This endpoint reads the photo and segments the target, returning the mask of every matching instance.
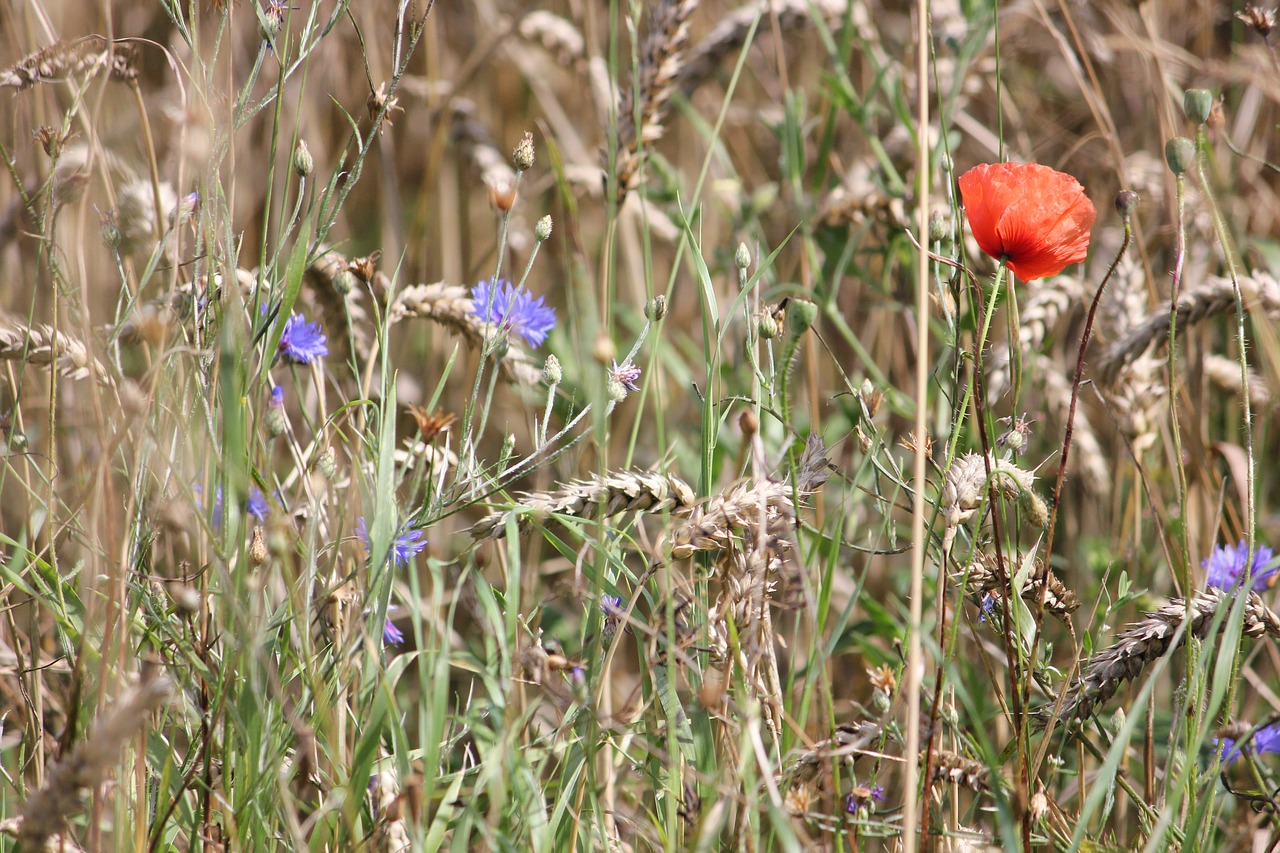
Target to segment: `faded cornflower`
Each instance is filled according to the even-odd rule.
[[[872,801],[881,802],[885,801],[885,788],[880,785],[855,785],[846,798],[845,805],[845,810],[848,814],[855,815],[862,811],[870,808]]]
[[[535,158],[533,139],[532,133],[526,132],[513,152],[513,163],[517,171],[522,172],[531,169],[534,164]]]
[[[620,365],[614,360],[607,381],[607,388],[610,398],[618,403],[627,397],[627,393],[640,390],[637,382],[641,374],[641,369],[629,360]]]

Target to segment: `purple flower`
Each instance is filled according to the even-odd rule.
[[[1241,584],[1246,569],[1249,565],[1248,542],[1243,540],[1235,546],[1215,546],[1209,557],[1202,561],[1202,566],[1206,571],[1206,585],[1229,592]],[[1259,544],[1253,557],[1250,574],[1251,578],[1250,588],[1254,590],[1271,586],[1280,567],[1268,565],[1274,558],[1273,548]]]
[[[278,355],[287,361],[300,364],[309,364],[324,356],[328,356],[327,338],[323,333],[318,322],[308,323],[302,314],[292,314],[286,322],[278,346]]]
[[[402,644],[404,640],[404,635],[390,619],[384,622],[383,631],[383,639],[384,645],[393,646],[398,646]]]
[[[506,279],[490,280],[478,283],[471,291],[473,306],[472,314],[483,321],[495,324],[520,335],[529,346],[535,348],[540,347],[556,323],[555,309],[545,304],[544,297],[534,298],[532,294],[523,288],[515,288]]]
[[[603,595],[600,600],[600,609],[603,615],[602,630],[602,638],[606,644],[611,643],[621,622],[625,608],[621,596]]]
[[[427,546],[428,542],[425,538],[422,530],[410,530],[397,537],[392,549],[394,559],[396,566],[404,566],[409,564],[413,558]],[[371,552],[371,545],[368,535],[365,519],[362,515],[357,521],[355,530],[358,536],[365,545],[366,552]]]
[[[634,392],[639,390],[637,383],[641,375],[641,369],[629,360],[620,365],[614,360],[610,373],[610,381],[618,383],[629,391]]]
[[[985,623],[989,617],[994,615],[998,598],[996,594],[992,591],[987,591],[983,596],[979,615],[980,623]]]
[[[872,800],[883,802],[885,798],[885,788],[880,785],[866,786],[857,784],[852,791],[846,796],[845,811],[850,814],[856,814],[860,811],[869,807]]]
[[[271,389],[271,396],[269,403],[272,407],[279,408],[283,407],[284,403],[284,390],[282,386],[276,386]]]
[[[1252,738],[1248,739],[1241,747],[1236,747],[1236,741],[1230,738],[1222,738],[1220,742],[1220,756],[1222,763],[1229,766],[1242,755],[1242,751],[1246,751],[1259,754],[1280,752],[1280,723],[1275,723],[1256,729]]]
[[[246,508],[248,513],[256,519],[260,523],[265,521],[269,513],[270,508],[269,503],[261,491],[256,487],[251,487],[249,493]]]

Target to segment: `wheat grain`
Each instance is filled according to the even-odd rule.
[[[1041,588],[1047,584],[1044,594],[1045,611],[1063,621],[1067,621],[1070,614],[1079,608],[1080,602],[1076,595],[1050,570],[1044,577],[1031,576],[1020,593],[1022,599],[1033,607],[1037,607],[1041,598]],[[967,577],[965,592],[973,602],[981,606],[988,593],[998,592],[1004,585],[996,569],[994,555],[983,552],[977,555],[977,560],[962,571],[954,575],[957,581]]]
[[[569,66],[581,60],[585,55],[585,42],[577,27],[570,21],[549,11],[539,9],[531,11],[520,19],[518,30],[521,37],[528,41],[538,44],[555,57],[560,65]]]
[[[1081,675],[1073,682],[1057,717],[1065,721],[1086,719],[1101,705],[1107,702],[1125,682],[1139,677],[1148,666],[1170,651],[1176,637],[1180,646],[1188,635],[1203,639],[1208,635],[1220,607],[1233,605],[1234,595],[1212,587],[1201,590],[1188,604],[1185,599],[1175,598],[1156,611],[1148,612],[1144,618],[1126,627],[1111,646],[1095,655],[1085,666]],[[1266,635],[1280,639],[1280,616],[1270,610],[1256,593],[1249,593],[1243,612],[1243,634],[1251,639]],[[1037,710],[1037,721],[1045,725],[1053,713],[1053,702]],[[1178,634],[1185,621],[1188,625],[1182,635]]]
[[[476,524],[470,531],[474,539],[496,539],[506,536],[508,518],[516,518],[520,533],[528,533],[535,520],[556,516],[568,516],[588,520],[632,511],[654,513],[688,508],[694,503],[695,495],[690,486],[673,474],[628,471],[609,474],[566,484],[553,491],[524,494],[516,508],[492,513]]]
[[[91,377],[100,384],[114,388],[115,382],[103,364],[91,356],[85,343],[58,331],[47,325],[29,326],[13,318],[0,317],[0,360],[20,361],[29,364],[44,366],[55,364],[59,375],[74,380]]]

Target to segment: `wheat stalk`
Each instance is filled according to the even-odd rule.
[[[1234,309],[1235,305],[1234,287],[1230,278],[1211,275],[1200,285],[1189,289],[1179,298],[1175,312],[1175,329],[1177,334],[1183,334],[1191,327],[1207,319]],[[1167,340],[1169,329],[1169,311],[1158,310],[1145,318],[1105,351],[1099,363],[1101,375],[1106,382],[1111,383],[1122,369],[1144,352],[1153,344]],[[1269,318],[1280,316],[1280,285],[1274,277],[1262,272],[1256,272],[1252,275],[1239,277],[1239,284],[1247,309],[1251,311],[1262,311]]]
[[[581,60],[585,55],[585,42],[577,27],[569,20],[546,10],[532,10],[521,18],[518,27],[521,37],[530,42],[538,44],[555,57],[561,65],[569,66]]]
[[[112,79],[126,81],[136,79],[137,72],[133,65],[133,51],[130,46],[117,44],[108,50],[89,50],[90,43],[97,44],[106,41],[96,35],[72,42],[58,42],[25,57],[13,66],[0,70],[0,87],[10,87],[22,91],[37,84],[52,82],[72,76],[93,74],[109,66]]]
[[[634,87],[623,88],[618,118],[618,149],[617,170],[619,200],[639,185],[640,144],[656,141],[664,132],[663,123],[682,65],[682,58],[688,37],[688,18],[697,4],[696,0],[660,0],[653,15],[650,33],[641,48]],[[639,123],[636,122],[636,89],[639,97]]]
[[[44,785],[24,802],[20,810],[21,824],[18,834],[20,847],[27,850],[41,850],[51,835],[63,828],[67,817],[80,809],[80,790],[97,786],[121,756],[126,745],[145,724],[149,715],[166,701],[172,689],[169,679],[161,677],[144,681],[126,692],[109,712],[100,717],[87,738],[79,743],[72,752],[49,771]]]
[[[1078,597],[1050,570],[1042,578],[1035,572],[1021,591],[1021,598],[1033,607],[1038,607],[1041,599],[1041,587],[1047,584],[1044,594],[1045,611],[1065,622],[1080,605]],[[988,593],[1000,591],[1004,585],[994,566],[994,556],[981,552],[974,563],[954,575],[958,581],[967,577],[965,592],[973,602],[981,606]]]
[[[1203,639],[1208,635],[1220,607],[1231,606],[1235,599],[1233,594],[1212,587],[1201,590],[1189,603],[1184,599],[1176,598],[1127,627],[1110,647],[1096,654],[1085,666],[1082,673],[1072,684],[1057,717],[1065,721],[1087,719],[1097,707],[1107,702],[1125,682],[1139,677],[1147,667],[1170,651],[1176,637],[1180,646],[1188,635]],[[1256,593],[1249,593],[1243,615],[1243,635],[1252,638],[1268,635],[1280,639],[1280,616],[1270,610]],[[1053,716],[1053,702],[1037,710],[1036,718],[1042,726]],[[1178,633],[1185,621],[1188,625],[1182,635]]]
[[[593,477],[563,485],[554,491],[524,494],[516,508],[495,512],[485,517],[470,530],[474,539],[496,539],[506,536],[508,519],[517,517],[520,533],[527,533],[532,527],[534,520],[556,516],[568,516],[584,519],[607,517],[630,511],[658,513],[668,510],[680,511],[693,505],[695,498],[694,492],[686,482],[672,474],[628,471]]]
[[[55,364],[59,375],[74,380],[91,377],[100,384],[109,387],[114,387],[115,382],[103,364],[91,356],[86,345],[81,341],[59,332],[47,325],[28,326],[13,318],[0,317],[0,360],[20,361],[29,364],[44,366]]]

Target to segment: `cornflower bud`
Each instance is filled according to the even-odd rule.
[[[655,322],[663,320],[667,313],[667,301],[664,295],[659,294],[652,300],[646,304],[645,310],[646,316],[650,321]]]
[[[545,215],[539,219],[535,225],[534,232],[535,239],[540,243],[546,241],[552,233],[552,220],[549,215]]]
[[[292,167],[296,174],[304,178],[310,176],[314,170],[314,158],[304,140],[299,139],[292,158]]]
[[[750,266],[751,260],[751,255],[744,241],[740,243],[735,253],[735,264],[738,269],[744,271]]]
[[[335,480],[337,475],[337,465],[336,454],[333,448],[329,447],[320,455],[316,462],[316,470],[327,480],[331,482]]]
[[[559,384],[563,378],[563,372],[561,364],[556,356],[553,354],[548,356],[544,365],[542,373],[542,378],[545,383],[553,387]]]
[[[534,164],[535,160],[535,156],[532,133],[526,132],[522,139],[513,152],[513,163],[517,171],[528,171]]]

